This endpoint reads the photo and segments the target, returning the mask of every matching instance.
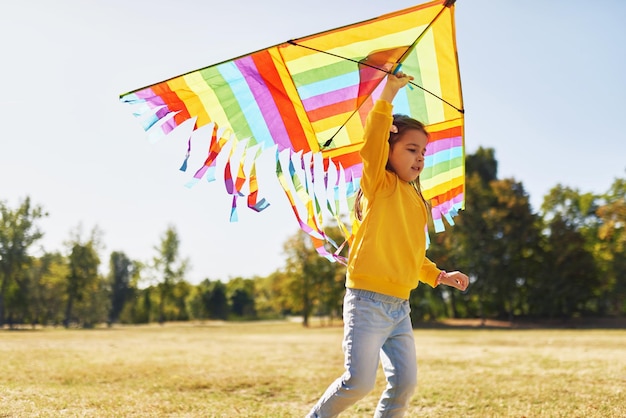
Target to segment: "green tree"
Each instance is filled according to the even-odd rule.
[[[317,309],[317,314],[328,317],[331,325],[333,318],[342,316],[343,300],[345,293],[345,278],[347,269],[345,265],[339,262],[330,262],[326,258],[318,256],[314,268],[318,275],[319,287],[319,303]],[[335,243],[341,243],[344,239],[342,232],[337,226],[325,228],[325,232]],[[350,248],[346,245],[339,254],[346,258]],[[336,250],[327,244],[326,249],[330,252]]]
[[[497,197],[490,185],[497,180],[497,163],[493,149],[479,148],[475,154],[466,156],[466,210],[462,211],[455,219],[456,225],[450,233],[451,239],[448,243],[452,258],[456,262],[450,265],[461,270],[470,276],[471,284],[468,294],[462,301],[456,299],[454,309],[458,309],[459,303],[463,303],[463,307],[468,316],[477,317],[484,319],[493,312],[493,266],[496,261],[492,256],[498,243],[491,228],[493,223],[489,221],[487,214],[492,208],[497,207]],[[440,266],[446,268],[445,264]]]
[[[433,238],[433,248],[428,250],[433,260],[443,269],[457,268],[466,272],[471,278],[471,288],[464,294],[446,289],[435,289],[434,293],[440,295],[429,299],[433,304],[448,303],[450,316],[458,316],[460,311],[464,316],[478,316],[484,319],[489,316],[505,317],[510,320],[515,316],[527,314],[526,293],[527,283],[534,279],[539,261],[538,247],[541,240],[540,217],[532,211],[528,196],[522,184],[512,179],[498,180],[497,175],[497,163],[493,149],[479,148],[475,154],[466,156],[466,209],[456,219],[457,225],[445,233]],[[428,310],[420,309],[429,317],[440,314],[440,310],[435,306]]]
[[[582,193],[577,189],[568,187],[558,184],[550,190],[544,198],[542,206],[543,219],[548,222],[557,216],[572,229],[581,232],[586,238],[596,236],[602,220],[597,216],[597,212],[599,205],[599,197],[591,193]],[[590,244],[594,240],[587,240]]]
[[[117,322],[126,302],[133,293],[132,279],[135,273],[134,269],[137,265],[122,252],[112,252],[110,256],[108,281],[110,288],[110,306],[108,322],[110,325]]]
[[[186,308],[189,314],[192,319],[200,320],[208,318],[208,314],[203,302],[203,294],[206,290],[205,283],[209,280],[205,279],[204,281],[197,285],[192,287],[186,301]]]
[[[138,323],[149,323],[150,311],[144,304],[144,295],[147,291],[147,289],[141,289],[140,284],[143,278],[143,274],[146,269],[146,267],[144,263],[135,259],[129,269],[131,273],[130,280],[128,287],[128,292],[125,298],[125,301],[119,314],[118,319],[119,323],[127,323],[131,324]]]
[[[158,282],[157,286],[158,296],[158,317],[159,323],[163,324],[166,320],[165,309],[167,304],[173,297],[173,293],[177,283],[183,279],[187,269],[188,263],[187,259],[182,259],[179,253],[180,247],[180,242],[177,231],[174,226],[170,225],[162,236],[160,244],[155,249],[157,254],[153,259],[153,267],[156,274]]]
[[[64,308],[67,298],[66,287],[66,282],[68,274],[68,264],[66,259],[59,253],[46,253],[42,256],[34,260],[33,264],[30,270],[29,310],[31,319],[33,324],[41,324],[45,325],[50,324],[56,325],[61,324],[64,318]]]
[[[18,209],[11,209],[6,202],[0,200],[0,328],[5,322],[6,300],[9,289],[14,288],[19,292],[19,283],[24,277],[32,261],[29,251],[35,243],[43,237],[43,233],[37,224],[39,220],[47,215],[40,206],[32,205],[30,200],[27,196],[19,205]],[[27,295],[22,295],[23,300]]]
[[[537,271],[538,257],[537,251],[540,241],[539,216],[531,212],[528,196],[524,189],[522,184],[511,179],[492,181],[490,185],[496,198],[495,205],[486,212],[486,223],[489,227],[494,241],[497,245],[493,247],[491,257],[493,268],[491,269],[492,289],[497,314],[502,317],[507,316],[509,320],[513,320],[514,316],[527,314],[527,310],[525,294],[526,285]]]
[[[483,187],[487,187],[490,182],[497,180],[498,164],[495,155],[495,150],[492,148],[487,148],[479,147],[474,154],[467,155],[465,161],[467,175],[475,175],[477,179],[479,179]]]
[[[597,273],[592,255],[585,248],[585,240],[582,234],[574,228],[572,224],[565,221],[561,215],[557,215],[547,223],[548,232],[545,252],[548,262],[544,264],[542,280],[538,281],[532,289],[529,300],[531,311],[535,316],[566,319],[585,312],[587,302],[593,298],[593,290],[597,283]]]
[[[230,280],[226,283],[226,289],[230,306],[231,312],[240,318],[252,319],[256,317],[256,311],[254,295],[255,295],[255,280],[238,277]]]
[[[84,326],[91,326],[96,321],[100,319],[100,311],[103,307],[101,299],[105,291],[102,281],[98,273],[100,263],[99,252],[101,231],[96,227],[93,228],[89,237],[85,240],[81,237],[83,228],[79,225],[73,232],[69,242],[70,252],[68,259],[69,271],[67,278],[67,300],[65,313],[64,326],[68,327],[73,322],[83,323]],[[79,316],[74,315],[75,304],[81,303]]]
[[[120,314],[119,321],[126,324],[145,324],[151,322],[153,304],[152,303],[152,287],[141,289],[133,285],[133,295],[128,300]]]
[[[290,307],[293,312],[300,312],[303,317],[303,325],[308,328],[309,322],[309,318],[312,313],[316,295],[315,288],[316,277],[312,273],[313,269],[309,267],[319,256],[312,246],[309,238],[304,232],[299,230],[296,234],[290,237],[284,244],[284,249],[287,256],[285,270],[288,279],[285,284],[288,295],[288,302]]]
[[[284,290],[287,277],[283,271],[278,270],[265,277],[259,277],[255,279],[255,304],[257,312],[260,318],[271,319],[284,317],[286,314],[291,313],[289,309],[287,292]]]
[[[602,315],[626,315],[626,179],[616,179],[609,190],[603,197],[603,203],[597,208],[597,215],[601,221],[601,225],[598,230],[598,240],[593,252],[602,278],[599,291],[599,302],[598,313]]]
[[[587,313],[591,310],[597,292],[599,281],[598,269],[593,256],[593,249],[601,222],[596,214],[598,207],[598,198],[591,193],[582,194],[577,190],[557,185],[546,195],[542,206],[545,242],[545,259],[542,279],[537,282],[529,299],[535,315],[552,317],[569,318],[576,315]]]
[[[212,281],[207,278],[195,286],[190,289],[189,295],[187,301],[187,309],[191,317],[195,319],[218,319],[227,320],[229,311],[228,300],[226,294],[226,286],[220,281]]]
[[[208,291],[205,295],[204,299],[206,308],[208,312],[209,318],[225,320],[228,318],[230,308],[228,301],[226,285],[220,281],[212,281],[208,287]]]
[[[303,323],[305,327],[309,326],[309,319],[316,311],[323,315],[333,314],[336,310],[340,309],[344,286],[345,267],[339,263],[330,261],[320,256],[315,249],[309,236],[300,230],[285,242],[284,249],[287,256],[285,269],[287,296],[287,305],[294,312],[300,312],[303,317]],[[341,235],[337,228],[327,228],[327,234],[337,242]]]
[[[168,305],[167,313],[166,317],[178,321],[188,321],[190,318],[190,314],[187,308],[187,301],[191,294],[192,286],[184,280],[179,280],[174,286],[172,290],[172,297],[170,302]]]

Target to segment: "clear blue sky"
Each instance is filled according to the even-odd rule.
[[[318,0],[314,3],[282,0],[199,1],[125,0],[80,1],[15,0],[4,2],[0,16],[1,61],[0,72],[0,198],[15,207],[27,195],[51,215],[41,223],[46,235],[41,245],[48,251],[62,250],[71,230],[81,223],[86,231],[97,225],[104,233],[103,271],[108,271],[108,253],[123,250],[130,258],[148,261],[169,223],[174,225],[180,234],[182,255],[191,259],[188,281],[268,274],[284,265],[283,242],[298,229],[289,204],[274,178],[271,164],[260,176],[262,191],[273,205],[259,215],[242,207],[239,223],[228,223],[230,204],[221,181],[186,189],[177,169],[184,153],[179,140],[150,145],[127,107],[118,102],[118,95],[180,74],[291,39],[356,22],[420,3],[406,0],[376,1]],[[626,88],[626,2],[619,0],[458,0],[456,9],[458,46],[466,113],[466,148],[471,153],[481,146],[495,148],[500,178],[513,178],[523,183],[536,210],[549,190],[558,183],[586,192],[605,193],[615,178],[626,178],[626,135],[622,126]]]

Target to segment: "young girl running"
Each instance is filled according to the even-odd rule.
[[[465,290],[468,285],[468,276],[458,271],[447,273],[441,270],[425,256],[426,246],[425,230],[428,218],[427,206],[420,190],[419,176],[423,168],[428,136],[423,124],[406,116],[392,116],[392,102],[398,91],[407,85],[413,77],[399,72],[388,76],[382,93],[368,117],[365,130],[365,141],[361,151],[363,166],[361,193],[355,206],[356,215],[362,222],[356,233],[350,250],[346,281],[346,293],[343,306],[345,371],[326,391],[307,417],[312,418],[335,417],[367,394],[374,388],[379,359],[382,364],[387,384],[376,408],[375,417],[400,417],[405,414],[417,383],[416,353],[408,299],[410,292],[421,281],[433,287],[442,284]]]

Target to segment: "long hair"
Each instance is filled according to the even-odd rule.
[[[394,114],[393,117],[393,125],[397,128],[397,132],[390,132],[388,141],[391,150],[397,142],[406,131],[412,129],[420,131],[424,133],[429,139],[429,135],[423,123],[406,115]],[[355,217],[360,221],[362,221],[362,204],[361,204],[363,195],[361,187],[358,189],[354,204],[354,209]],[[410,182],[423,202],[428,207],[430,206],[422,194],[421,184],[418,176],[414,181]],[[391,166],[387,162],[386,170],[393,172]]]

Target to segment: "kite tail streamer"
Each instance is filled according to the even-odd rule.
[[[218,129],[217,123],[213,127],[212,138],[209,146],[208,155],[203,164],[195,173],[192,180],[186,184],[188,188],[194,185],[206,175],[207,181],[211,182],[215,180],[215,175],[217,158],[225,144],[226,144],[231,136],[231,132],[228,130],[223,131],[219,139],[217,139]]]
[[[288,169],[290,176],[285,175],[285,171],[282,166],[282,162],[277,153],[276,175],[292,207],[292,209],[301,229],[309,235],[318,254],[326,258],[330,261],[335,261],[334,255],[326,250],[325,246],[325,242],[332,242],[323,231],[316,223],[312,208],[312,203],[295,171],[291,151],[289,151],[289,156]],[[292,192],[292,187],[300,201],[304,203],[307,210],[307,222],[304,221]],[[291,182],[287,182],[288,176],[291,180]]]
[[[197,128],[196,122],[196,118],[192,118],[193,122],[193,128],[187,140],[187,148],[184,160],[179,169],[179,171],[186,172],[187,168],[188,168],[188,161],[190,157],[191,153],[191,142],[193,137],[193,133]]]
[[[245,182],[245,177],[243,173],[243,156],[240,162],[236,179],[233,179],[232,171],[231,167],[234,153],[238,145],[242,144],[234,139],[230,152],[225,165],[224,174],[224,182],[227,193],[233,196],[230,219],[231,222],[238,222],[237,205],[237,198],[244,195],[238,190]],[[244,150],[244,156],[245,154],[245,148]]]
[[[170,123],[179,112],[169,112],[155,123],[151,125],[147,133],[149,143],[156,143],[162,139],[170,133],[172,129]]]
[[[258,196],[258,184],[256,172],[256,162],[261,153],[261,148],[259,148],[251,166],[249,178],[249,186],[250,192],[248,196],[248,207],[254,211],[259,212],[267,208],[271,204],[264,198],[257,202]]]
[[[186,172],[186,171],[188,167],[188,160],[190,156],[190,154],[189,149],[185,156],[185,158],[180,168],[179,167],[179,171]]]

